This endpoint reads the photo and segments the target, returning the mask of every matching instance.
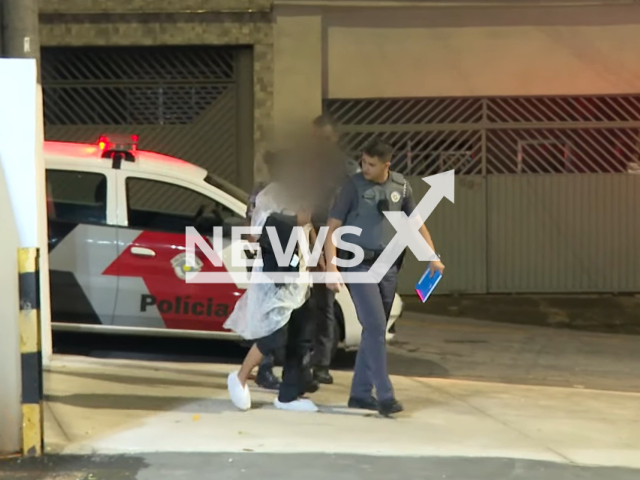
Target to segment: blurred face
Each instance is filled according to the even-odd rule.
[[[318,139],[331,143],[337,143],[338,139],[337,132],[329,125],[322,127],[314,127],[314,136]]]
[[[373,157],[363,154],[361,164],[361,169],[364,177],[368,180],[376,182],[383,182],[386,178],[390,166],[390,162],[386,162],[378,157]]]

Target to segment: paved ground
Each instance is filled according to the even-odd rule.
[[[390,347],[390,364],[393,374],[532,385],[636,392],[640,392],[640,377],[637,373],[640,367],[640,337],[633,335],[607,334],[498,323],[432,315],[428,316],[407,313],[398,327],[396,339]]]
[[[48,451],[70,454],[132,454],[152,452],[193,452],[324,453],[387,456],[454,456],[525,459],[563,463],[640,468],[640,418],[637,407],[640,402],[640,394],[564,388],[526,386],[413,377],[393,377],[397,395],[405,402],[406,412],[395,419],[384,419],[367,412],[348,410],[345,406],[351,374],[336,371],[336,382],[312,396],[322,409],[316,414],[281,412],[272,407],[273,393],[254,389],[254,408],[249,412],[237,412],[228,400],[226,389],[226,375],[233,367],[228,365],[182,364],[120,360],[57,358],[53,371],[46,375],[47,406],[45,415]]]
[[[292,455],[252,454],[148,454],[139,456],[118,456],[56,457],[42,461],[31,461],[0,463],[0,479],[23,480],[181,480],[200,480],[212,478],[219,480],[251,479],[268,480],[304,479],[311,480],[352,480],[356,479],[379,480],[397,479],[410,480],[629,480],[637,480],[639,471],[621,468],[594,468],[535,461],[504,459],[378,457],[350,455],[302,454]]]
[[[154,354],[137,339],[129,347],[106,351],[86,350],[96,358],[58,355],[46,377],[46,428],[48,453],[65,452],[64,456],[48,456],[43,462],[0,463],[0,480],[81,480],[209,478],[214,471],[219,479],[259,478],[285,480],[301,478],[385,478],[471,480],[531,479],[576,480],[622,480],[640,478],[640,384],[636,378],[640,354],[637,336],[601,334],[407,313],[402,320],[389,359],[398,396],[403,400],[408,411],[392,420],[345,408],[353,356],[342,355],[335,373],[337,382],[312,396],[321,407],[319,414],[293,414],[272,408],[273,393],[254,389],[255,408],[245,414],[235,411],[226,397],[226,374],[234,368],[244,351],[228,344],[206,344],[201,352],[190,343],[179,347],[180,362],[158,342]]]
[[[640,335],[640,295],[622,295],[618,296],[606,295],[581,296],[543,295],[530,296],[524,295],[463,295],[459,296],[439,295],[432,296],[426,304],[422,304],[415,295],[403,296],[406,309],[411,311],[451,317],[470,318],[505,323],[547,326],[555,328],[606,333],[633,334]]]
[[[606,334],[464,319],[444,316],[418,314],[407,311],[398,325],[396,339],[389,349],[389,368],[392,375],[468,380],[518,384],[640,392],[640,376],[636,374],[640,360],[640,337],[632,335]],[[58,353],[79,353],[96,358],[111,358],[236,365],[240,363],[246,351],[233,343],[191,339],[181,340],[165,338],[157,339],[113,336],[91,337],[65,334],[56,337]],[[354,353],[338,354],[334,369],[351,372],[354,360]]]
[[[344,409],[351,375],[349,371],[336,371],[336,384],[324,388],[313,397],[321,407],[321,413],[292,415],[272,408],[273,393],[254,390],[256,408],[246,413],[235,412],[227,398],[225,378],[237,359],[228,363],[156,361],[108,358],[57,357],[52,371],[46,376],[48,444],[51,451],[72,454],[108,453],[191,452],[328,453],[354,455],[501,458],[640,468],[640,386],[635,378],[639,361],[638,337],[552,330],[547,328],[501,324],[408,314],[400,325],[390,360],[398,397],[404,401],[408,411],[394,420],[381,419],[372,414]]]

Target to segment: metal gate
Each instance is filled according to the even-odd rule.
[[[449,269],[439,293],[521,293],[640,292],[640,169],[640,95],[627,96],[390,99],[326,100],[324,109],[342,124],[344,147],[353,155],[358,155],[363,145],[374,136],[384,138],[397,149],[392,168],[409,176],[418,199],[429,189],[420,177],[452,169],[456,171],[456,202],[453,206],[445,199],[428,220],[429,227]],[[424,267],[409,254],[400,279],[400,292],[411,293]]]
[[[147,149],[184,159],[201,166],[226,180],[236,183],[238,179],[238,162],[236,148],[237,123],[236,92],[236,63],[233,49],[218,47],[171,46],[166,47],[84,47],[42,48],[42,79],[44,99],[45,137],[49,140],[95,142],[102,132],[135,133],[139,135],[141,149]]]

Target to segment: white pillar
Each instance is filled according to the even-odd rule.
[[[40,96],[37,91],[36,59],[0,59],[0,194],[0,266],[0,377],[0,452],[17,452],[20,448],[21,416],[20,342],[18,323],[19,305],[17,252],[19,247],[38,247],[46,265],[48,256],[47,241],[46,207],[44,181],[44,165],[42,153],[42,116],[38,116]],[[44,275],[41,287],[48,302],[48,276]]]
[[[51,361],[52,349],[51,310],[49,274],[48,235],[48,227],[46,203],[46,173],[43,148],[44,142],[44,127],[43,96],[42,85],[38,82],[36,88],[36,124],[35,163],[36,167],[34,171],[37,201],[37,245],[39,249],[40,303],[41,335],[41,349],[43,366],[47,367]]]
[[[11,58],[35,59],[40,64],[40,50],[38,10],[38,0],[5,0],[2,4],[2,15],[4,22],[3,41],[3,56]],[[41,252],[39,266],[41,282],[40,289],[40,313],[42,324],[42,356],[44,365],[49,364],[52,352],[51,319],[50,305],[48,257],[45,253],[47,246],[46,209],[38,209],[38,225],[44,226],[37,231],[38,238],[37,243],[29,247],[39,247]],[[35,171],[38,197],[36,199],[39,205],[44,205],[45,199],[45,175],[42,156],[42,144],[44,140],[44,127],[42,91],[39,71],[36,78],[37,85],[36,98],[36,160],[38,167]]]

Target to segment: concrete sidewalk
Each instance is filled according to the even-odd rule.
[[[394,377],[398,396],[405,404],[407,411],[396,419],[384,419],[370,413],[345,409],[350,373],[337,371],[335,385],[324,388],[313,397],[321,407],[321,413],[311,414],[277,411],[271,405],[273,394],[254,390],[255,409],[245,413],[235,411],[226,396],[226,375],[233,368],[227,365],[180,364],[118,360],[99,360],[76,357],[57,357],[46,377],[46,438],[48,451],[70,454],[215,453],[331,454],[394,457],[463,457],[542,461],[568,465],[595,465],[640,468],[640,394],[597,391],[586,389],[526,386],[414,377]]]
[[[395,374],[505,383],[623,391],[640,393],[640,337],[636,335],[622,335],[561,330],[545,327],[499,323],[405,312],[398,326],[396,338],[390,346],[390,370]]]

